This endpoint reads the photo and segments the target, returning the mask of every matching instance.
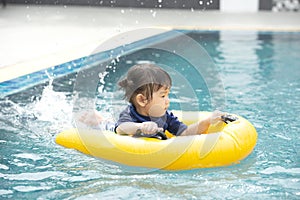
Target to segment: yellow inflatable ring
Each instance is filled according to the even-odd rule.
[[[192,136],[186,136],[172,137],[166,140],[160,140],[152,138],[136,138],[129,136],[123,136],[107,131],[103,131],[92,129],[88,129],[80,130],[75,128],[61,132],[56,137],[56,143],[68,148],[72,148],[93,156],[123,164],[128,166],[152,168],[167,170],[185,170],[199,168],[204,168],[225,166],[237,163],[248,156],[255,147],[257,138],[257,132],[251,123],[240,116],[233,115],[239,119],[227,124],[222,122],[209,128],[207,134],[196,135]],[[175,111],[174,114],[181,117],[186,124],[190,124],[210,114],[209,112],[183,112]]]

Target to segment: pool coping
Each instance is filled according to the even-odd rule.
[[[80,57],[63,63],[51,66],[47,68],[39,69],[26,74],[15,77],[11,79],[0,82],[0,98],[19,92],[27,88],[33,87],[33,86],[44,83],[52,79],[59,78],[66,75],[77,72],[84,66],[90,67],[94,66],[98,63],[100,63],[117,58],[120,54],[124,55],[129,53],[137,49],[142,48],[146,46],[153,45],[169,39],[176,35],[174,31],[170,30],[162,29],[156,29],[152,28],[146,33],[147,37],[143,36],[139,38],[134,38],[134,40],[130,37],[125,37],[129,35],[125,35],[121,40],[115,40],[114,39],[115,43],[105,43],[89,55]],[[36,64],[38,62],[32,61]],[[19,67],[18,65],[15,66]],[[13,68],[10,69],[14,70]]]
[[[64,49],[58,52],[52,53],[21,62],[10,65],[4,66],[0,66],[0,83],[15,79],[22,76],[25,76],[38,71],[43,70],[60,65],[64,63],[71,62],[78,59],[89,55],[95,53],[103,52],[117,47],[127,43],[133,43],[139,40],[145,39],[148,37],[154,36],[160,33],[166,32],[170,29],[164,28],[159,29],[154,27],[148,29],[158,30],[154,33],[150,33],[145,37],[136,37],[136,39],[119,41],[115,40],[114,43],[107,45],[107,41],[103,39],[104,40],[95,40],[83,45],[80,45],[75,48],[77,50],[72,50],[68,49],[66,53]],[[99,46],[95,47],[95,44],[100,44]],[[101,49],[98,49],[100,45]]]

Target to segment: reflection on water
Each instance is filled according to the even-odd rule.
[[[299,199],[300,178],[299,141],[298,134],[300,130],[298,116],[300,109],[300,92],[299,65],[300,33],[217,32],[195,32],[187,33],[203,46],[211,56],[220,74],[225,88],[226,102],[225,110],[245,117],[254,124],[258,132],[258,143],[253,153],[239,164],[228,167],[209,169],[202,169],[178,172],[160,171],[144,174],[132,174],[124,172],[123,167],[116,164],[90,157],[69,149],[62,148],[54,143],[55,133],[72,126],[73,97],[78,94],[72,92],[76,78],[75,74],[27,90],[0,100],[0,197],[16,199],[120,199],[166,199],[197,199],[201,198],[218,199],[234,198],[253,199]],[[197,107],[201,110],[212,110],[210,94],[204,79],[195,78],[193,67],[185,60],[174,56],[169,52],[150,49],[144,50],[120,57],[112,68],[109,61],[104,66],[107,73],[92,92],[97,94],[97,98],[86,96],[78,103],[84,107],[86,102],[94,102],[98,109],[106,113],[118,113],[118,109],[123,109],[125,104],[121,93],[115,84],[132,64],[149,60],[156,63],[163,63],[165,67],[174,66],[175,70],[169,70],[174,81],[181,77],[182,81],[174,82],[171,95],[172,109],[178,109],[184,106],[191,108]],[[186,87],[182,84],[184,80],[189,80],[189,87],[201,101],[190,98],[185,92]],[[80,87],[89,87],[84,84]]]

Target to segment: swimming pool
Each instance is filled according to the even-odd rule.
[[[300,97],[300,73],[299,68],[300,34],[296,32],[215,31],[182,31],[201,44],[211,57],[222,83],[222,109],[245,117],[256,126],[258,134],[258,143],[253,153],[239,164],[227,167],[173,172],[155,170],[150,173],[129,173],[121,166],[84,155],[73,150],[60,147],[53,142],[56,133],[72,125],[72,111],[74,104],[74,89],[80,91],[85,84],[76,85],[78,74],[69,73],[54,79],[49,75],[52,84],[46,82],[13,94],[9,93],[0,102],[0,149],[1,153],[0,174],[0,198],[27,199],[130,199],[230,199],[234,198],[249,199],[299,199],[300,178],[299,139],[298,133],[300,129],[298,117]],[[195,72],[188,61],[165,51],[146,48],[118,58],[115,66],[105,63],[109,77],[106,73],[102,86],[100,80],[96,102],[97,108],[105,113],[116,113],[125,103],[117,98],[115,83],[132,64],[149,61],[175,67],[181,76],[171,73],[175,82],[171,92],[172,109],[188,109],[211,110],[216,107],[211,97],[211,90],[204,76],[195,76]],[[176,84],[180,77],[189,82],[194,95],[202,101],[195,101],[188,95],[179,96],[186,88]],[[90,99],[94,102],[94,97],[84,96],[85,100]]]

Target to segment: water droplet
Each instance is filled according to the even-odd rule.
[[[122,9],[121,12],[123,15],[125,12],[125,10]]]
[[[120,56],[119,54],[116,58],[116,61],[119,62],[120,60]]]
[[[98,90],[98,93],[102,93],[104,88],[104,85],[100,85],[102,86],[99,86],[97,90]]]
[[[202,5],[203,5],[203,1],[199,1],[199,4]]]
[[[131,60],[126,60],[126,64],[132,64],[134,62]]]
[[[105,79],[105,76],[109,73],[107,72],[102,72],[104,73],[100,73],[98,74],[99,78],[99,82],[103,84],[105,84],[104,77]],[[110,65],[110,67],[111,67],[111,66]]]
[[[156,17],[156,12],[155,10],[152,14],[153,17]]]

